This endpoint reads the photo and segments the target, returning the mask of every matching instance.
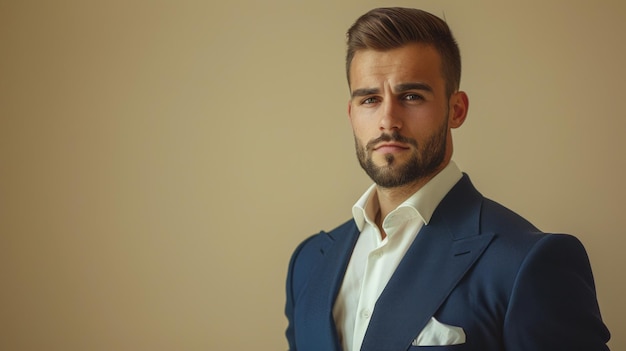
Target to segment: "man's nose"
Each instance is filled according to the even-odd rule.
[[[395,102],[390,99],[386,99],[382,104],[380,121],[379,124],[379,129],[382,131],[390,131],[402,129],[401,107]]]

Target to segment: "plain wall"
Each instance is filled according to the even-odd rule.
[[[344,33],[357,17],[372,7],[396,5],[419,7],[445,17],[458,38],[463,57],[462,89],[471,97],[467,123],[454,133],[456,161],[484,194],[515,210],[546,231],[573,233],[585,243],[593,266],[602,314],[613,334],[612,350],[626,349],[626,303],[624,238],[626,118],[622,83],[626,81],[626,3],[622,1],[337,1],[3,1],[0,9],[0,350],[285,350],[284,281],[289,255],[300,241],[321,229],[330,229],[349,218],[351,206],[370,183],[355,160],[351,130],[346,115],[348,95],[344,71]]]

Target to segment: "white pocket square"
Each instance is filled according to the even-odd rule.
[[[455,345],[466,343],[466,336],[464,330],[460,327],[448,325],[438,321],[433,316],[416,339],[412,343],[413,346],[432,346]]]

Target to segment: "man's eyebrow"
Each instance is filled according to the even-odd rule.
[[[419,90],[433,93],[433,88],[429,85],[425,83],[412,82],[410,83],[402,83],[395,86],[394,91],[397,92],[404,92],[412,90]],[[379,94],[380,90],[377,88],[361,88],[359,89],[355,89],[351,94],[351,98],[361,97],[371,95]]]
[[[377,94],[381,91],[377,88],[359,88],[361,89],[356,89],[352,91],[351,96],[352,98],[365,96]]]
[[[434,92],[433,88],[429,85],[425,83],[411,82],[413,83],[404,83],[396,85],[394,90],[397,92],[403,92],[411,90],[421,90],[429,92]]]

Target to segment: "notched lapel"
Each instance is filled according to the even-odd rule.
[[[366,351],[405,350],[411,343],[446,299],[454,288],[486,249],[493,238],[494,234],[485,234],[453,241],[446,235],[440,235],[429,230],[423,230],[407,253],[378,300],[364,340],[362,350]]]
[[[298,330],[304,331],[299,337],[299,342],[303,345],[315,345],[325,350],[331,351],[340,349],[332,313],[332,307],[347,266],[352,251],[358,235],[358,231],[354,222],[349,222],[329,233],[320,234],[329,236],[327,244],[319,248],[320,259],[318,264],[311,273],[307,287],[304,292],[299,298],[297,314],[302,316]]]
[[[495,235],[491,233],[479,233],[479,221],[482,196],[476,191],[466,175],[449,193],[434,213],[430,223],[423,227],[402,260],[376,303],[362,346],[361,351],[379,351],[404,350],[409,348],[412,342],[489,245]]]

